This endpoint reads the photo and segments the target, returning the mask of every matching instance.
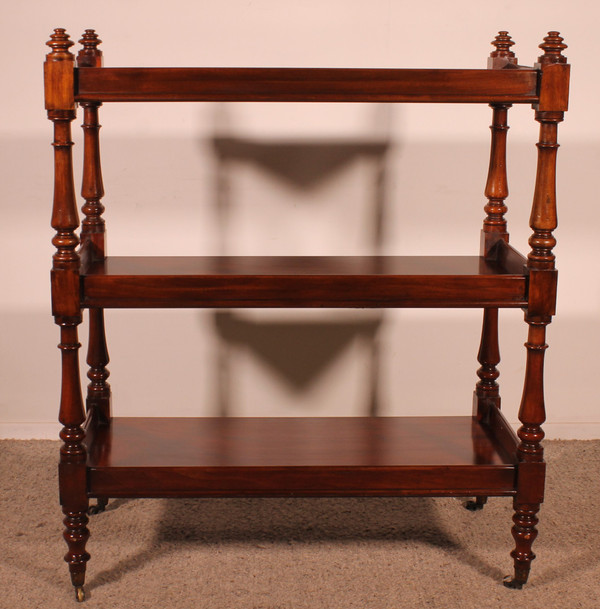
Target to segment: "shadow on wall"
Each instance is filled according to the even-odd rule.
[[[337,138],[297,137],[258,138],[240,135],[231,126],[230,105],[216,104],[212,149],[216,163],[214,200],[221,254],[230,256],[227,245],[229,232],[235,229],[236,215],[235,182],[241,168],[250,167],[276,181],[294,204],[301,205],[308,215],[323,199],[321,193],[334,176],[339,178],[356,170],[357,162],[366,163],[369,169],[367,195],[360,204],[367,209],[362,226],[349,227],[348,223],[358,221],[345,212],[348,201],[341,201],[336,226],[331,227],[331,233],[361,230],[371,256],[380,254],[383,246],[386,193],[386,164],[390,147],[390,105],[376,106],[371,130],[361,136]],[[299,312],[296,317],[277,321],[253,318],[242,311],[223,310],[214,312],[214,327],[218,338],[216,360],[218,373],[217,402],[220,417],[235,413],[230,390],[233,380],[231,362],[242,347],[265,364],[295,393],[302,393],[358,337],[362,338],[370,372],[368,398],[364,413],[375,416],[378,412],[379,368],[378,331],[383,322],[384,311],[376,311],[340,320],[334,312],[317,320]],[[265,234],[261,235],[261,201],[254,201],[255,238],[259,244],[265,243]],[[328,253],[335,254],[336,242],[317,245],[320,254],[324,246]],[[310,255],[312,234],[308,232],[304,249]],[[261,253],[270,254],[267,247]]]

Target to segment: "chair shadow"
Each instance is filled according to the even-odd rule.
[[[487,563],[471,551],[440,524],[434,501],[429,498],[262,498],[241,499],[220,498],[216,499],[166,499],[153,536],[146,547],[93,576],[88,583],[90,591],[118,582],[127,574],[143,569],[148,563],[195,546],[214,546],[228,544],[240,544],[254,547],[258,544],[305,544],[324,543],[351,544],[357,542],[418,543],[437,548],[454,559],[459,560],[484,576],[499,581],[504,574],[501,570]],[[452,509],[465,509],[457,501]]]

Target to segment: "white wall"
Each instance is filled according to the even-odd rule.
[[[509,29],[522,64],[531,64],[548,29],[559,29],[569,45],[566,54],[573,65],[571,109],[559,131],[559,315],[549,330],[546,431],[550,437],[600,437],[600,410],[595,396],[595,353],[599,329],[600,274],[595,270],[593,244],[600,213],[595,200],[600,128],[593,114],[599,92],[598,70],[594,64],[599,6],[578,0],[565,9],[563,2],[507,0],[501,4],[332,0],[293,2],[104,2],[89,6],[64,0],[59,7],[37,0],[1,8],[6,27],[0,70],[5,84],[0,119],[0,436],[55,437],[59,390],[58,331],[50,318],[49,281],[52,195],[51,124],[45,119],[41,67],[53,27],[63,27],[77,40],[84,28],[94,27],[104,41],[105,65],[341,66],[340,67],[483,67],[498,29]],[[235,136],[310,140],[373,135],[389,138],[384,253],[476,254],[487,170],[490,111],[485,107],[400,106],[374,113],[361,106],[250,105],[227,109],[213,104],[103,106],[101,120],[109,253],[214,254],[229,253],[363,253],[369,250],[374,168],[367,159],[357,159],[315,182],[298,184],[255,163],[230,165],[227,173],[233,210],[226,231],[220,226],[211,137],[223,131]],[[234,345],[221,352],[214,311],[107,311],[112,382],[116,415],[214,414],[219,410],[219,378],[229,386],[230,409],[235,414],[363,414],[369,393],[370,342],[363,333],[335,333],[328,358],[311,357],[320,322],[368,323],[373,312],[247,312],[249,331],[254,347]],[[481,314],[477,311],[384,311],[380,329],[380,413],[469,413]],[[512,243],[526,251],[527,225],[535,167],[536,126],[530,108],[518,107],[511,111],[508,214]],[[503,311],[501,386],[507,416],[515,423],[522,382],[526,328],[520,311]],[[290,352],[299,344],[309,354],[291,353],[306,375],[294,376],[284,358],[249,330],[264,324],[291,324]],[[260,218],[262,231],[248,231],[249,219]],[[228,382],[219,366],[219,355],[229,362]]]

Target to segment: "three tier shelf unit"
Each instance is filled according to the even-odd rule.
[[[85,30],[77,58],[69,51],[73,43],[63,29],[53,31],[45,64],[45,105],[54,129],[55,174],[53,216],[52,312],[61,334],[62,377],[59,482],[68,551],[66,558],[78,601],[84,599],[89,513],[103,508],[111,497],[334,496],[443,496],[474,497],[469,506],[482,507],[488,496],[513,497],[514,574],[504,584],[519,588],[527,581],[545,477],[541,426],[545,419],[543,376],[546,328],[555,312],[556,280],[553,231],[557,225],[555,187],[557,127],[567,109],[569,70],[559,32],[550,32],[540,46],[543,52],[534,67],[519,66],[507,31],[497,34],[487,69],[134,68],[104,68],[95,30]],[[492,107],[491,150],[480,252],[476,256],[246,257],[126,257],[105,255],[98,113],[102,103],[149,102],[258,101],[429,103],[486,103]],[[112,416],[103,310],[107,308],[240,307],[466,307],[484,310],[473,411],[465,416],[299,418],[125,418]],[[505,218],[507,113],[512,104],[531,104],[540,127],[537,171],[530,222],[530,252],[525,256],[510,246]],[[500,411],[498,328],[498,308],[522,308],[529,328],[524,388],[518,417],[522,424],[516,435]],[[78,105],[83,109],[83,220],[80,228],[73,177],[71,127]],[[78,328],[85,308],[89,313],[88,375],[90,382],[84,403],[80,381]]]

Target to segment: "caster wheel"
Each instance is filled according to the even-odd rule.
[[[78,586],[80,587],[76,587],[75,592],[77,602],[83,602],[85,599],[85,592],[83,586]]]
[[[503,581],[504,586],[508,588],[513,589],[521,590],[523,586],[523,583],[518,581],[510,576],[506,576]]]
[[[464,506],[467,510],[472,511],[478,511],[482,509],[487,502],[487,496],[477,496],[474,500],[470,500],[465,502]]]
[[[471,500],[468,500],[464,505],[465,508],[470,511],[478,511],[483,509],[483,504],[481,504],[475,501]]]
[[[108,503],[108,500],[104,498],[98,498],[96,505],[89,506],[88,511],[88,515],[95,515],[104,512]]]

